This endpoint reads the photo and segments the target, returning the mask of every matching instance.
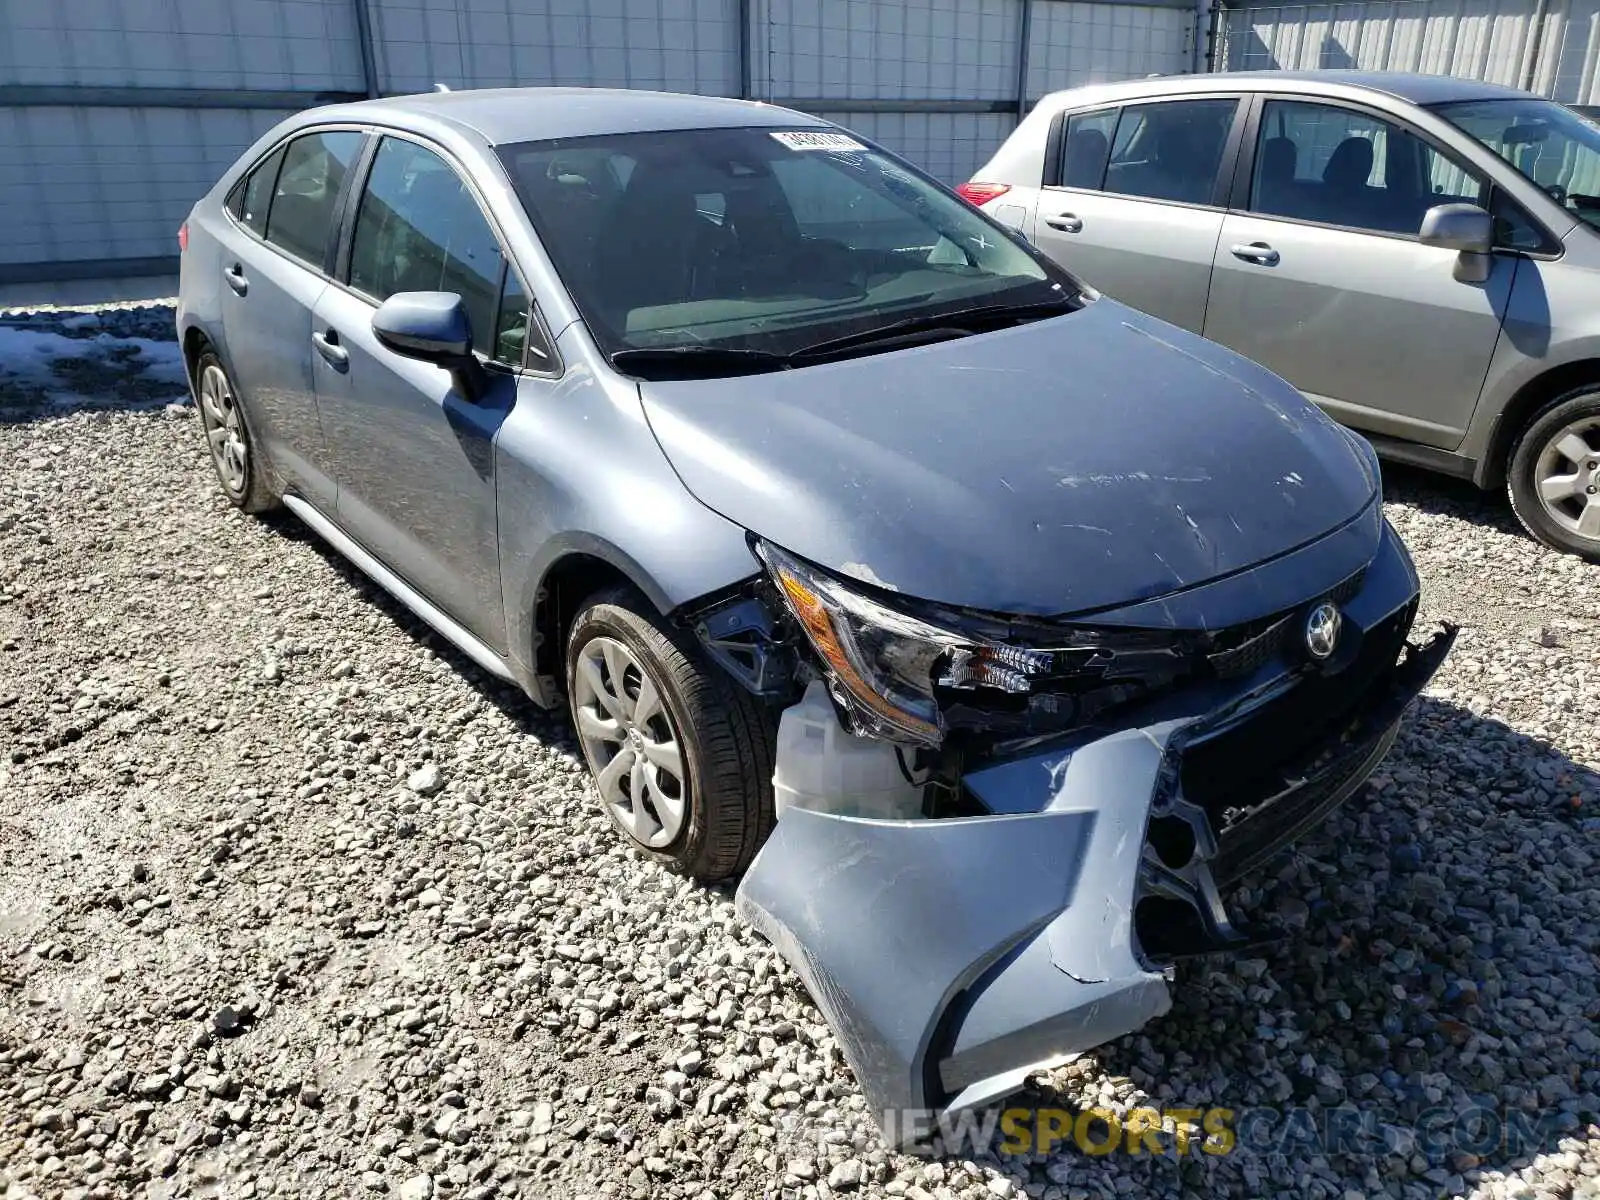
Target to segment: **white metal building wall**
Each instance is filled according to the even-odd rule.
[[[0,109],[0,264],[159,259],[176,253],[176,230],[188,208],[250,144],[289,111],[172,108],[29,106]]]
[[[977,100],[1015,99],[1021,5],[1015,0],[927,0],[768,0],[757,7],[752,23],[756,51],[753,71],[758,95],[770,97],[848,97],[856,99],[902,99],[914,97]]]
[[[1192,61],[1196,26],[1192,10],[1131,4],[1121,5],[1067,3],[1042,5],[1035,12],[1029,60],[1029,90],[1032,96],[1075,86],[1188,70]]]
[[[738,0],[369,0],[379,71],[384,91],[407,92],[431,90],[436,82],[455,88],[549,84],[618,87],[728,95],[739,90]]]
[[[345,0],[0,0],[0,83],[15,84],[345,90],[363,87],[354,8]]]
[[[1193,69],[1193,0],[0,0],[0,281],[172,270],[176,228],[192,203],[253,139],[287,113],[319,102],[377,93],[498,85],[571,84],[661,89],[772,99],[816,112],[858,131],[952,182],[964,179],[993,152],[1029,101],[1049,91],[1092,81]]]
[[[1375,0],[1349,3],[1238,7],[1220,14],[1216,67],[1229,70],[1343,68],[1413,71],[1486,80],[1529,89],[1566,103],[1600,103],[1600,0]]]

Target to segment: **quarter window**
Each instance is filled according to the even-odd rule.
[[[440,156],[418,144],[399,138],[385,138],[380,144],[358,209],[351,255],[349,281],[351,286],[381,302],[397,292],[441,291],[459,294],[471,322],[475,350],[520,365],[528,325],[524,319],[518,334],[514,323],[501,320],[501,284],[505,262],[494,234],[477,203],[455,171]]]
[[[1111,141],[1115,134],[1119,109],[1109,109],[1096,112],[1075,114],[1068,119],[1062,155],[1062,186],[1098,190],[1102,187],[1109,158]]]
[[[526,353],[526,365],[536,370],[551,367],[552,361],[537,335],[533,317],[531,299],[517,272],[508,267],[500,297],[494,359],[514,367],[524,365]]]
[[[346,173],[361,147],[362,135],[355,131],[332,131],[301,136],[287,145],[271,193],[270,212],[265,214],[265,240],[319,268],[325,259],[329,238],[335,222],[335,211]]]
[[[252,171],[238,189],[239,206],[233,209],[235,216],[248,228],[260,236],[265,234],[270,202],[284,156],[284,150],[281,146]]]
[[[1443,203],[1484,203],[1484,185],[1476,176],[1403,127],[1359,111],[1308,102],[1268,101],[1263,110],[1251,189],[1250,207],[1253,212],[1377,232],[1416,236],[1427,209]]]

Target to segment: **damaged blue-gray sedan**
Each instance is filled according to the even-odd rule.
[[[921,1114],[988,1103],[1040,1069],[1163,1014],[1174,958],[1236,945],[1224,889],[1357,790],[1391,746],[1402,711],[1446,655],[1452,632],[1412,642],[1419,583],[1403,544],[1383,517],[1376,457],[1278,378],[1234,353],[1101,297],[909,165],[827,122],[758,103],[620,92],[509,90],[399,98],[306,111],[270,131],[196,206],[185,224],[178,324],[208,445],[227,498],[249,512],[284,505],[487,671],[570,713],[605,811],[644,854],[706,881],[742,876],[737,906],[792,962],[836,1032],[871,1105],[897,1140]]]

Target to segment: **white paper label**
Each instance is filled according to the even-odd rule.
[[[802,151],[860,151],[865,149],[864,145],[848,135],[822,131],[784,131],[771,133],[771,137],[791,150]]]

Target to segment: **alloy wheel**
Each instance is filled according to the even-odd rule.
[[[579,652],[573,683],[573,711],[579,738],[605,808],[622,831],[646,848],[660,849],[670,845],[682,831],[687,811],[687,792],[681,742],[657,684],[625,644],[603,634],[588,641]]]
[[[1555,433],[1540,451],[1534,474],[1540,505],[1549,518],[1571,533],[1583,538],[1600,541],[1600,417],[1588,416],[1574,421]]]
[[[202,419],[208,444],[219,477],[226,489],[235,496],[243,494],[249,481],[249,449],[244,432],[243,419],[226,375],[219,365],[212,363],[205,365],[200,379],[199,394]]]

